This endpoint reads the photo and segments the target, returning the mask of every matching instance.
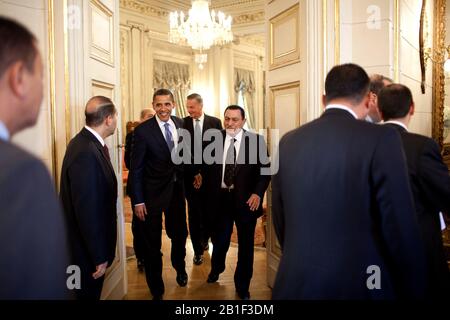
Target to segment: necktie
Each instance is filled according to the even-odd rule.
[[[165,129],[165,139],[170,151],[174,148],[174,143],[172,134],[170,128],[170,124],[166,122],[164,125]]]
[[[105,145],[103,147],[104,152],[108,160],[111,161],[108,147],[105,143]]]
[[[202,134],[200,126],[200,121],[199,119],[195,119],[194,136],[194,162],[195,164],[199,164],[201,163],[202,155]]]
[[[230,145],[227,151],[225,163],[224,182],[227,187],[231,187],[233,185],[234,181],[235,168],[236,158],[236,152],[234,144],[236,140],[237,139],[233,138],[230,141]]]

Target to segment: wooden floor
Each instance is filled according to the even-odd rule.
[[[227,256],[225,272],[221,274],[218,282],[211,284],[205,282],[210,271],[210,256],[212,252],[212,245],[210,244],[209,252],[205,252],[203,265],[198,266],[193,264],[193,250],[189,237],[187,241],[186,270],[189,277],[188,283],[186,287],[179,287],[176,281],[176,272],[172,267],[170,261],[170,240],[163,231],[163,278],[165,285],[165,293],[163,298],[166,300],[231,300],[240,299],[236,296],[233,278],[237,257],[237,245],[232,243]],[[266,279],[266,252],[264,248],[255,247],[255,255],[254,270],[250,288],[251,300],[267,300],[271,298],[271,289],[267,286]],[[133,257],[127,260],[128,286],[128,293],[125,298],[129,300],[147,300],[152,298],[145,280],[145,274],[137,270],[136,259]],[[132,236],[130,223],[126,223],[126,246],[132,246]]]

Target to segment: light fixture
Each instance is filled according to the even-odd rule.
[[[232,18],[231,16],[226,17],[223,12],[209,11],[209,0],[192,0],[192,6],[187,16],[182,12],[171,12],[169,18],[170,25],[169,36],[169,41],[172,43],[191,46],[195,50],[199,50],[201,55],[202,53],[215,45],[223,45],[233,41],[233,35],[231,30]],[[205,63],[207,58],[206,55],[200,59],[199,67]]]
[[[204,65],[207,61],[207,54],[201,53],[197,53],[199,54],[195,54],[195,62],[198,66],[200,70],[203,70],[204,66]]]

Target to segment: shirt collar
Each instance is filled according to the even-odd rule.
[[[101,144],[102,146],[102,148],[105,144],[105,143],[102,137],[93,129],[85,125],[85,128],[93,134]]]
[[[389,121],[385,121],[383,124],[391,123],[392,124],[398,125],[402,127],[408,132],[408,130],[407,126],[403,123],[399,121],[393,120],[387,120]]]
[[[205,115],[203,112],[202,115],[197,119],[202,123],[204,120]],[[195,124],[196,119],[192,118]]]
[[[168,118],[170,119],[166,122],[162,121],[158,116],[159,115],[155,115],[157,121],[159,126],[162,127],[166,124],[164,123],[169,123],[169,125],[173,125],[174,127],[174,124],[171,118]]]
[[[227,134],[226,135],[226,139],[231,140],[232,138],[237,139],[235,140],[239,142],[241,141],[244,130],[242,128],[239,133],[237,135],[233,137]]]
[[[1,120],[0,123],[0,140],[2,140],[9,141],[10,137],[9,131],[8,130],[5,125]]]
[[[353,110],[346,106],[339,104],[330,104],[326,106],[325,110],[333,109],[337,109],[344,110],[348,112],[353,115],[355,119],[359,119],[358,118],[356,114]]]

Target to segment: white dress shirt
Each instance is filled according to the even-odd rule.
[[[105,145],[105,143],[102,137],[93,129],[85,125],[85,128],[93,134],[98,140],[101,144],[103,148]]]
[[[5,125],[1,120],[0,123],[0,140],[9,141],[10,135],[8,130]]]
[[[178,135],[177,130],[175,124],[170,117],[169,120],[167,122],[169,125],[169,130],[171,131],[174,144],[174,147],[177,147],[178,143]],[[165,126],[164,126],[166,122],[163,121],[159,119],[158,115],[155,116],[159,126],[165,140]]]
[[[387,124],[389,123],[398,125],[402,127],[407,131],[408,131],[408,130],[407,126],[403,123],[398,121],[393,120],[390,120],[383,122],[383,124]]]
[[[195,132],[196,123],[198,122],[201,131],[199,132],[203,132],[203,127],[205,115],[206,114],[202,113],[201,117],[198,118],[199,121],[195,120],[197,119],[192,118],[194,131]]]
[[[226,161],[227,152],[231,142],[231,139],[237,139],[234,143],[235,150],[236,154],[236,161],[237,161],[240,149],[240,145],[242,140],[243,130],[241,129],[239,133],[234,137],[230,136],[231,135],[226,134],[223,153],[222,172],[222,188],[228,188],[224,182],[224,177]],[[232,185],[229,189],[233,189],[234,185]]]
[[[359,119],[358,118],[356,114],[353,110],[346,106],[338,104],[330,104],[326,106],[325,110],[333,109],[337,109],[344,110],[348,112],[353,115],[355,119]]]

